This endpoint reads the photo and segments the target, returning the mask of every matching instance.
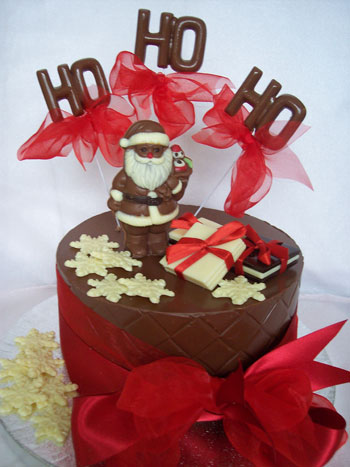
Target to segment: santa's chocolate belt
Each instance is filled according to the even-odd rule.
[[[133,195],[126,193],[125,192],[124,197],[124,198],[128,200],[136,203],[143,204],[150,206],[159,206],[163,201],[163,199],[158,197],[159,198],[153,198],[148,196],[138,195]]]

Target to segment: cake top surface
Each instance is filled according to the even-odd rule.
[[[141,260],[143,264],[140,268],[136,267],[131,273],[119,268],[109,270],[119,277],[133,277],[135,273],[140,272],[150,279],[165,279],[167,288],[175,292],[175,297],[162,297],[159,304],[153,304],[141,297],[124,297],[118,302],[117,307],[136,309],[140,307],[145,310],[167,314],[179,314],[186,313],[195,315],[205,312],[214,313],[220,311],[230,311],[234,309],[240,310],[240,306],[234,306],[229,298],[213,298],[211,292],[187,281],[181,280],[165,271],[159,264],[160,257],[146,257]],[[63,265],[65,261],[74,258],[77,250],[69,246],[70,242],[78,240],[81,234],[87,234],[95,237],[100,235],[107,234],[110,240],[122,244],[122,233],[117,231],[117,227],[113,214],[107,212],[89,219],[70,231],[62,240],[57,251],[57,263],[59,271],[66,282],[70,284],[75,293],[81,300],[100,314],[110,320],[114,321],[113,310],[114,304],[109,302],[104,298],[92,298],[85,295],[90,288],[86,278],[78,278],[73,270]],[[285,291],[289,287],[299,281],[303,263],[302,257],[297,264],[267,281],[267,287],[264,291],[267,301]],[[295,242],[285,233],[267,223],[250,216],[245,216],[242,220],[244,224],[249,224],[263,236],[284,242],[292,246],[296,246]],[[207,218],[223,224],[233,219],[223,212],[204,208],[202,214]],[[242,308],[253,307],[262,307],[262,303],[250,300]],[[195,212],[195,206],[180,206],[181,212]],[[229,272],[224,278],[233,278],[235,273]],[[95,275],[89,275],[89,277],[102,279]]]

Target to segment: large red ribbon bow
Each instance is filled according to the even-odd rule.
[[[234,260],[231,253],[227,250],[216,247],[233,240],[241,238],[245,235],[246,227],[239,222],[233,221],[221,227],[205,240],[192,237],[183,237],[175,244],[168,247],[166,251],[166,256],[168,264],[175,262],[183,258],[188,257],[175,268],[175,272],[181,277],[182,277],[184,270],[207,254],[211,253],[224,260],[228,271],[233,266]]]
[[[214,106],[203,116],[203,121],[207,126],[194,135],[193,139],[197,142],[217,148],[227,148],[237,143],[241,146],[243,150],[234,167],[231,178],[231,189],[224,206],[225,211],[235,217],[242,217],[245,211],[255,205],[269,192],[272,182],[272,177],[293,179],[313,189],[311,183],[300,161],[287,145],[279,151],[267,149],[259,139],[259,134],[263,131],[264,127],[258,130],[254,136],[244,124],[248,111],[243,108],[232,117],[225,110],[234,95],[227,85],[222,90],[214,99]],[[308,129],[305,125],[300,125],[289,142],[290,144]],[[274,122],[273,131],[281,130],[286,122]]]
[[[54,157],[65,157],[73,150],[80,164],[84,167],[84,163],[92,161],[99,147],[107,163],[118,167],[123,165],[123,152],[118,142],[127,129],[136,118],[134,109],[123,98],[115,96],[106,96],[93,101],[91,106],[86,108],[82,115],[76,117],[62,110],[63,120],[58,122],[53,122],[49,113],[37,132],[25,143],[19,149],[17,154],[18,160],[31,159],[50,159]]]
[[[231,81],[227,78],[215,75],[199,73],[173,73],[166,75],[162,73],[156,73],[147,68],[139,58],[130,52],[123,51],[118,54],[115,64],[110,74],[110,84],[113,94],[121,96],[127,96],[136,109],[138,118],[149,119],[152,112],[152,104],[160,123],[164,128],[170,139],[177,137],[191,128],[195,121],[195,113],[192,101],[207,102],[212,102],[216,90],[220,89],[224,84],[232,86]]]
[[[329,401],[312,392],[326,387],[350,381],[350,372],[313,360],[343,326],[342,322],[327,327],[276,348],[249,367],[245,374],[240,367],[225,379],[211,377],[203,367],[191,360],[181,357],[169,357],[135,368],[128,373],[121,391],[113,394],[86,396],[74,399],[72,425],[73,437],[78,465],[84,466],[106,461],[106,465],[124,467],[134,465],[145,467],[177,466],[180,458],[179,441],[195,422],[222,419],[226,436],[234,448],[243,456],[260,467],[293,467],[322,467],[346,440],[345,422]]]

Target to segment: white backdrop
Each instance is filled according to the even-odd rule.
[[[54,84],[58,85],[56,66],[65,63],[69,65],[82,58],[94,57],[101,63],[107,77],[120,50],[134,50],[138,8],[151,9],[151,29],[158,32],[160,13],[168,10],[177,17],[188,15],[200,17],[206,22],[208,34],[204,62],[200,71],[228,76],[238,88],[253,66],[259,67],[264,73],[256,89],[262,92],[273,78],[282,83],[282,92],[296,95],[309,110],[304,123],[311,126],[310,130],[292,145],[314,185],[314,192],[299,183],[276,179],[268,196],[248,213],[269,221],[289,233],[301,247],[305,258],[302,292],[310,297],[322,294],[341,302],[344,310],[341,316],[350,316],[349,307],[350,300],[349,193],[350,164],[349,160],[350,2],[346,0],[192,0],[169,2],[147,0],[0,0],[0,72],[1,218],[0,240],[2,245],[0,295],[4,297],[17,297],[12,306],[19,307],[18,299],[26,300],[24,290],[49,286],[55,283],[55,252],[59,241],[68,230],[88,217],[106,210],[107,193],[98,173],[96,163],[88,164],[85,173],[74,156],[43,161],[17,161],[16,154],[18,147],[37,131],[47,112],[47,108],[35,75],[35,70],[47,68]],[[217,151],[194,143],[189,136],[202,126],[200,120],[194,129],[178,141],[194,161],[194,172],[183,202],[198,204],[230,165],[238,150]],[[229,174],[206,206],[222,209],[229,187]],[[99,159],[109,185],[117,170],[107,165],[99,154]],[[146,65],[156,71],[156,51],[147,50]],[[338,315],[334,312],[327,322],[333,322]],[[1,318],[6,320],[4,307]],[[203,105],[200,111],[210,108]]]

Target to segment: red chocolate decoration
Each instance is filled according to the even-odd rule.
[[[160,29],[158,33],[151,33],[149,30],[150,10],[139,9],[137,32],[135,47],[135,53],[144,63],[145,59],[147,45],[154,45],[159,48],[158,59],[158,66],[165,69],[170,64],[173,70],[180,72],[193,72],[198,71],[201,66],[203,61],[206,39],[206,27],[204,22],[199,18],[183,16],[177,19],[170,13],[162,13],[160,21]],[[184,31],[191,30],[195,33],[195,41],[193,53],[191,59],[187,60],[182,59],[181,54]]]
[[[61,81],[61,85],[57,87],[53,86],[47,70],[46,69],[37,71],[37,77],[50,113],[53,122],[58,122],[63,120],[63,115],[58,102],[63,99],[67,99],[69,103],[74,116],[79,116],[83,114],[85,109],[90,106],[94,101],[89,94],[84,77],[84,72],[89,71],[93,74],[96,82],[98,93],[98,97],[96,101],[109,94],[108,84],[101,65],[96,59],[90,58],[75,61],[69,70],[68,65],[59,65],[57,68]]]
[[[282,86],[276,80],[272,80],[261,96],[253,89],[262,75],[262,71],[255,66],[251,71],[226,108],[226,112],[233,117],[245,102],[251,105],[253,109],[244,121],[245,124],[250,130],[263,128],[257,137],[262,144],[269,149],[276,150],[282,149],[287,143],[305,117],[306,113],[305,107],[301,101],[294,96],[286,94],[276,97]],[[277,117],[284,109],[289,109],[292,115],[289,120],[278,135],[274,135],[269,132],[270,127]]]

